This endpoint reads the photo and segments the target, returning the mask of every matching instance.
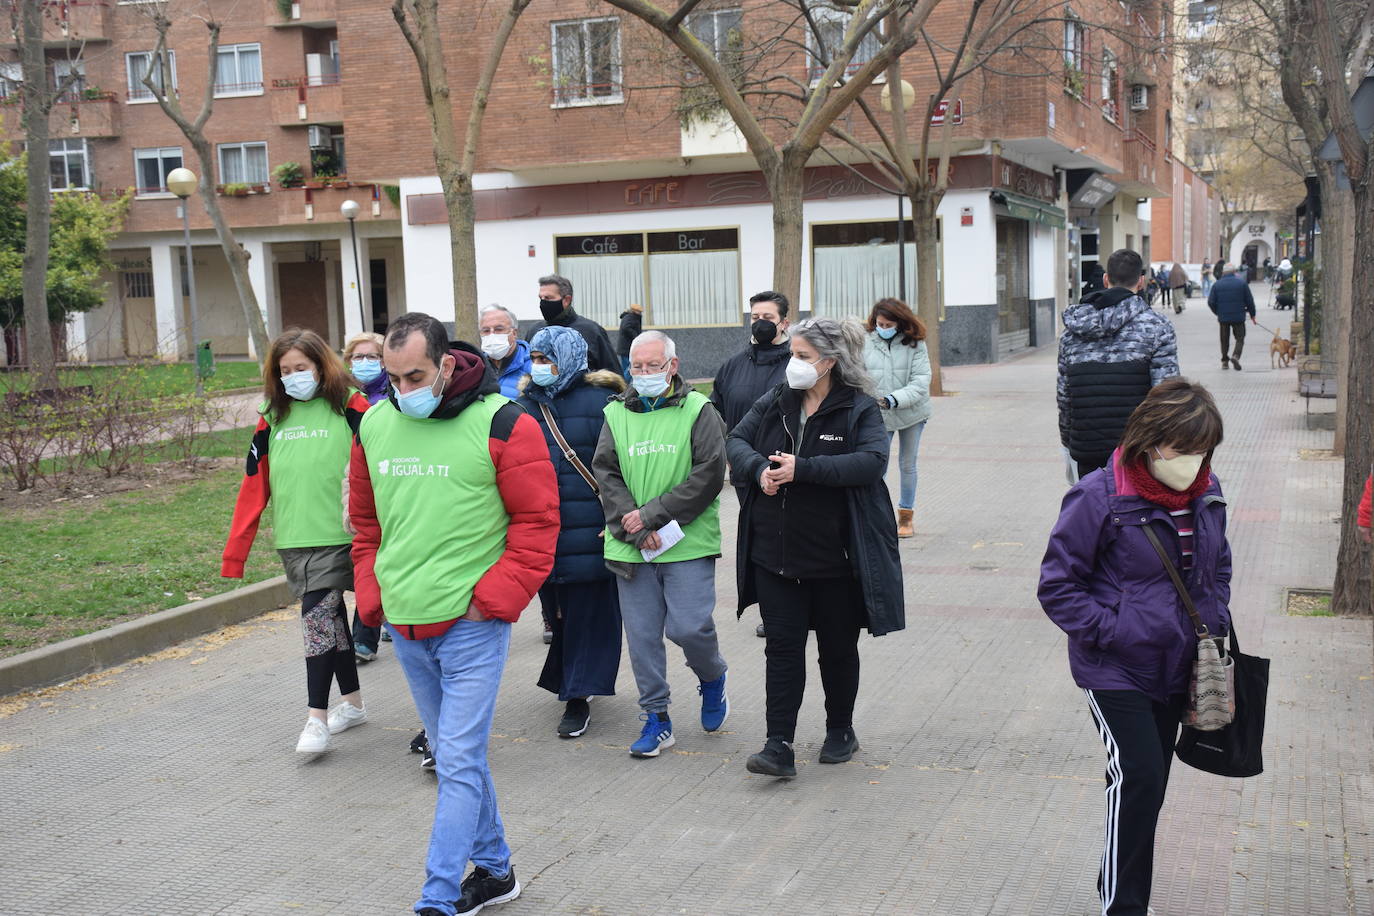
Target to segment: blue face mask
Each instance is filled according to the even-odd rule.
[[[410,417],[420,419],[429,418],[442,399],[441,394],[435,393],[433,389],[437,385],[441,393],[448,382],[441,375],[436,378],[434,385],[418,388],[405,394],[398,394],[396,399],[397,405],[403,414]]]
[[[373,381],[382,374],[382,367],[380,359],[354,358],[351,362],[353,375],[357,380],[366,384]]]
[[[653,398],[661,396],[667,391],[669,386],[667,371],[644,375],[632,375],[631,383],[640,396]]]
[[[899,329],[896,326],[888,328],[882,327],[876,327],[876,332],[881,339],[890,340],[895,337]]]
[[[557,374],[549,364],[534,364],[531,369],[531,379],[533,383],[542,387],[547,387],[553,384],[557,378]]]
[[[284,389],[289,396],[299,401],[307,401],[314,397],[318,388],[318,383],[312,370],[302,370],[298,372],[288,374],[281,377]]]

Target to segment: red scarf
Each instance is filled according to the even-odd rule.
[[[1187,508],[1207,490],[1210,477],[1210,469],[1208,464],[1204,463],[1192,484],[1185,491],[1176,491],[1157,480],[1149,471],[1147,463],[1148,459],[1143,458],[1136,462],[1125,466],[1125,471],[1128,479],[1142,497],[1149,501],[1169,510],[1174,511]]]

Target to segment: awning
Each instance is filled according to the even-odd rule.
[[[1051,204],[1011,192],[998,190],[991,193],[995,212],[1010,217],[1062,229],[1066,226],[1065,214],[1063,210]]]

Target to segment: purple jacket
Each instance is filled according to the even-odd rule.
[[[390,392],[390,386],[389,377],[384,372],[368,383],[359,383],[359,389],[367,399],[370,405],[374,405],[387,398]]]
[[[1068,635],[1070,669],[1077,685],[1090,689],[1142,691],[1156,701],[1187,692],[1198,641],[1181,601],[1163,565],[1141,527],[1149,523],[1177,565],[1181,558],[1176,530],[1167,510],[1141,497],[1117,467],[1118,454],[1108,467],[1086,476],[1066,494],[1042,563],[1038,597],[1047,615]],[[1225,500],[1214,474],[1205,493],[1194,502],[1194,567],[1183,578],[1202,619],[1214,636],[1230,632],[1231,553],[1226,537]]]

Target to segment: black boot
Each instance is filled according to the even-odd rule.
[[[819,762],[823,764],[833,764],[847,762],[859,748],[857,736],[852,727],[827,729],[827,734],[819,756]]]
[[[781,778],[792,778],[796,776],[796,772],[794,752],[791,744],[779,738],[770,737],[761,751],[749,757],[746,763],[746,768],[749,772]]]

